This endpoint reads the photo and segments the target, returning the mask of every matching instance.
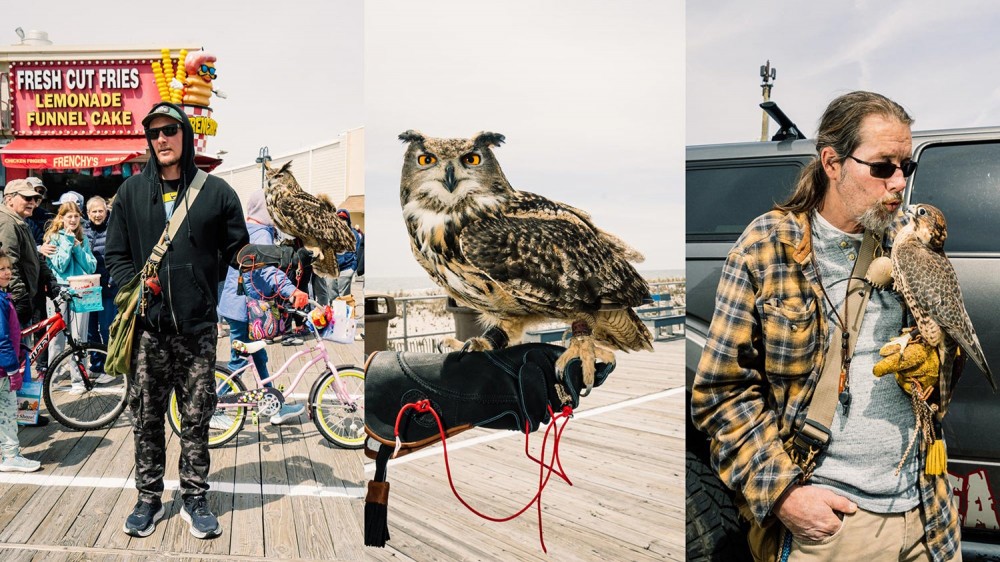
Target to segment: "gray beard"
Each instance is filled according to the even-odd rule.
[[[875,232],[883,232],[892,222],[896,213],[887,211],[880,201],[868,209],[858,218],[858,222],[867,230]]]

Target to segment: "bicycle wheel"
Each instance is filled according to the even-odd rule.
[[[112,424],[120,415],[125,408],[128,397],[128,377],[115,377],[107,383],[96,383],[103,373],[94,373],[91,366],[92,356],[100,356],[106,359],[107,353],[105,344],[90,342],[74,348],[70,347],[61,353],[50,363],[43,385],[43,394],[45,403],[50,414],[60,423],[70,429],[81,431],[97,429]],[[75,390],[73,386],[73,376],[81,380],[84,375],[90,382],[93,388],[80,393],[79,381]]]
[[[218,448],[232,440],[243,429],[247,416],[247,407],[226,408],[218,407],[210,420],[208,446],[210,448]],[[238,378],[226,380],[230,375],[227,369],[216,366],[214,373],[217,385],[217,393],[220,395],[228,393],[238,393],[246,390],[244,383]],[[170,426],[176,434],[181,435],[181,419],[176,397],[175,391],[171,391],[167,418]]]
[[[364,421],[364,373],[362,369],[352,366],[337,367],[337,375],[327,370],[318,380],[312,392],[309,406],[313,420],[319,431],[327,440],[340,447],[350,449],[360,449],[365,442]],[[338,376],[342,390],[351,403],[344,403],[337,394],[337,385]]]

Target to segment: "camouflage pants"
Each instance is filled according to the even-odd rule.
[[[218,401],[214,383],[217,329],[214,325],[195,335],[172,335],[142,332],[134,349],[129,404],[133,417],[133,429],[135,445],[136,485],[141,499],[147,501],[160,497],[164,489],[163,478],[166,460],[165,447],[165,419],[171,390],[176,390],[182,430],[179,464],[180,489],[184,497],[203,495],[207,492],[210,463],[208,444],[209,423]]]

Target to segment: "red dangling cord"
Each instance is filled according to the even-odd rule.
[[[526,419],[525,426],[525,455],[531,460],[555,473],[569,485],[573,485],[563,469],[558,451],[558,445],[561,439],[562,433],[567,423],[573,412],[572,407],[565,405],[558,417],[553,411],[551,407],[547,405],[547,410],[553,422],[547,427],[543,442],[542,450],[544,456],[545,439],[547,439],[548,432],[553,429],[557,420],[562,418],[563,422],[561,426],[555,427],[554,432],[555,432],[553,458],[558,468],[557,470],[550,465],[544,464],[542,460],[537,459],[530,454],[529,447],[530,438],[529,427],[529,423]]]
[[[463,499],[455,487],[451,473],[446,441],[446,433],[437,412],[431,407],[429,400],[425,399],[416,402],[408,403],[398,413],[394,428],[396,441],[396,449],[393,454],[394,458],[402,444],[399,435],[399,424],[404,413],[411,408],[421,413],[431,413],[437,423],[442,444],[444,460],[450,488],[461,504],[481,518],[495,522],[507,522],[519,516],[537,502],[537,508],[539,528],[539,538],[543,552],[547,553],[543,535],[541,495],[553,472],[559,476],[570,485],[572,484],[566,475],[559,459],[558,449],[563,430],[572,414],[572,408],[566,405],[557,416],[549,406],[548,411],[552,419],[544,434],[541,449],[541,459],[536,459],[528,451],[528,421],[525,426],[526,436],[525,452],[527,457],[539,465],[539,485],[538,490],[529,502],[514,514],[506,517],[493,517],[480,512]],[[550,431],[554,434],[552,456],[557,469],[550,464],[545,464],[545,450]],[[557,423],[562,418],[562,425]]]

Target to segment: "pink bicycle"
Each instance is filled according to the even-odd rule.
[[[322,369],[309,392],[307,411],[321,434],[332,443],[342,448],[357,449],[362,447],[365,439],[364,424],[364,371],[353,365],[335,366],[331,361],[322,338],[307,313],[290,308],[289,313],[297,316],[315,337],[315,343],[294,354],[270,377],[262,380],[250,355],[266,346],[264,341],[246,343],[238,348],[240,354],[248,358],[248,364],[232,373],[222,365],[217,365],[215,373],[219,401],[210,425],[209,448],[219,447],[234,439],[251,415],[270,416],[278,412],[284,403],[286,396],[293,392],[310,369]],[[286,373],[294,360],[310,354],[308,361],[300,368],[288,388],[283,391],[265,384],[271,383]],[[170,427],[179,435],[181,424],[175,393],[171,392],[168,416]],[[248,390],[240,377],[247,370],[252,371],[257,388]]]

